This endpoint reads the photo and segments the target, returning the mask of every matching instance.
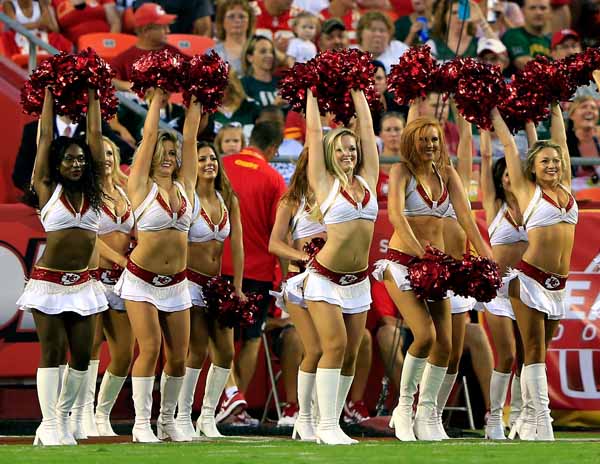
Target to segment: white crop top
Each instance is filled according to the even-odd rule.
[[[527,242],[528,240],[527,233],[524,227],[517,224],[510,213],[507,204],[504,202],[488,228],[489,239],[492,246],[499,245],[506,245],[521,242]]]
[[[355,176],[365,189],[365,193],[361,203],[355,202],[349,194],[344,190],[340,190],[340,181],[336,178],[329,194],[325,201],[319,206],[323,217],[323,221],[325,225],[341,223],[359,219],[363,219],[371,221],[376,221],[378,210],[377,197],[371,193],[365,180],[359,176]]]
[[[137,224],[138,231],[158,231],[173,228],[179,231],[187,232],[189,230],[192,217],[192,209],[183,187],[179,182],[173,182],[179,191],[181,200],[179,211],[172,211],[168,202],[161,195],[157,184],[153,183],[152,187],[147,196],[134,212],[134,216]]]
[[[563,222],[575,225],[578,221],[578,206],[574,198],[563,185],[559,185],[569,196],[569,200],[565,208],[563,208],[547,195],[543,191],[539,185],[537,185],[533,196],[523,215],[523,223],[526,229],[531,230],[540,227],[545,227],[554,225]]]
[[[213,223],[210,217],[202,207],[198,195],[195,193],[195,202],[192,216],[193,218],[188,235],[189,242],[207,242],[212,240],[216,240],[222,242],[229,236],[231,229],[229,218],[229,213],[222,197],[218,191],[216,193],[221,206],[221,219],[217,224]]]
[[[40,218],[45,231],[50,232],[73,228],[79,228],[95,232],[98,232],[100,220],[100,214],[92,209],[88,199],[83,195],[81,207],[79,211],[75,210],[63,190],[63,186],[59,183],[56,187],[50,199],[42,209],[40,213]]]
[[[448,215],[451,206],[448,191],[440,175],[436,170],[439,181],[442,188],[442,192],[439,198],[435,201],[430,198],[421,184],[417,182],[416,178],[412,175],[406,190],[405,203],[404,212],[405,216],[413,217],[414,216],[432,216],[440,218],[445,217],[453,217]]]
[[[296,213],[292,219],[291,224],[291,230],[292,240],[296,240],[317,235],[326,231],[325,225],[311,217],[310,210],[306,202],[306,199],[303,197],[299,205]]]
[[[130,203],[124,191],[119,186],[115,186],[119,193],[126,201],[127,207],[123,215],[119,217],[114,214],[105,203],[102,204],[100,221],[98,233],[99,235],[103,235],[118,231],[129,235],[134,225],[134,220]]]

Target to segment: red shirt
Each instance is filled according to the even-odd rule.
[[[116,78],[125,81],[131,81],[131,67],[134,62],[141,57],[150,52],[150,50],[141,49],[134,45],[118,55],[112,60],[111,64],[116,73]],[[179,49],[169,44],[165,44],[161,49],[167,48],[173,50],[171,51],[182,53]]]
[[[341,19],[344,24],[346,28],[346,34],[348,38],[350,44],[354,44],[358,43],[356,32],[356,29],[361,16],[359,10],[349,10]],[[328,9],[323,9],[319,14],[322,22],[333,17]]]
[[[286,188],[283,177],[272,167],[268,164],[263,155],[257,148],[247,147],[238,154],[226,156],[222,159],[224,169],[238,198],[240,206],[244,251],[244,278],[267,282],[273,282],[275,274],[276,257],[268,252],[268,245],[272,229],[274,225],[278,203]],[[230,247],[226,243],[222,261],[222,274],[232,276],[233,272]]]
[[[270,15],[266,8],[263,0],[257,0],[253,5],[256,17],[255,34],[265,36],[273,40],[274,40],[280,37],[289,38],[293,38],[294,34],[291,30],[290,20],[300,11],[293,7],[287,10],[282,14],[275,17]]]
[[[388,198],[389,186],[389,174],[380,169],[379,173],[377,185],[376,189],[378,202],[382,203],[387,202]]]
[[[73,6],[70,0],[52,0],[52,5],[56,12],[57,20],[62,34],[75,44],[80,36],[87,33],[106,32],[110,32],[110,27],[106,17],[104,6],[114,4],[115,0],[87,0],[84,8],[78,9]]]

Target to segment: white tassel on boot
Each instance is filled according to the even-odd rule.
[[[438,393],[446,375],[447,367],[440,367],[427,363],[424,370],[420,386],[419,401],[415,416],[414,430],[417,440],[441,441],[442,437],[438,431],[437,422],[437,407],[436,405]]]
[[[177,412],[176,423],[178,428],[186,435],[193,436],[195,432],[191,417],[195,393],[197,384],[201,371],[201,369],[186,367],[186,371],[181,389],[179,395],[177,406]]]
[[[550,414],[547,376],[545,363],[537,363],[526,366],[527,372],[526,378],[528,391],[531,397],[535,410],[536,426],[537,424],[536,435],[536,440],[551,441],[555,441],[552,425],[553,420]]]
[[[93,437],[100,436],[95,420],[94,409],[94,404],[97,382],[99,364],[99,360],[91,360],[89,364],[87,378],[85,402],[83,410],[83,429],[85,434],[89,437]]]
[[[447,434],[443,426],[442,418],[443,412],[453,388],[459,373],[451,374],[446,373],[438,394],[436,402],[437,418],[436,420],[438,432],[443,441],[451,438]]]
[[[503,421],[503,410],[506,399],[511,373],[502,373],[493,369],[490,384],[490,412],[487,423],[485,427],[485,438],[495,440],[505,440]]]
[[[211,364],[207,376],[201,412],[196,425],[196,432],[198,436],[205,436],[209,438],[221,438],[224,436],[217,430],[215,415],[215,411],[224,388],[230,373],[230,369],[224,368]]]
[[[126,377],[115,376],[106,369],[99,390],[95,418],[95,422],[98,429],[99,436],[117,436],[110,424],[110,414],[125,381]]]
[[[170,376],[163,371],[161,378],[160,385],[161,398],[160,403],[160,413],[157,422],[157,435],[159,439],[164,440],[169,439],[174,442],[183,442],[192,441],[193,436],[186,434],[178,428],[175,419],[175,409],[184,377],[178,377]]]
[[[338,423],[337,408],[337,398],[341,369],[333,369],[317,368],[315,381],[320,415],[318,426],[316,431],[317,443],[322,444],[334,445],[338,444],[349,445],[347,441],[341,439],[337,432]]]
[[[427,358],[416,358],[407,352],[404,362],[402,370],[398,404],[394,410],[390,421],[389,426],[395,428],[395,434],[398,439],[402,441],[417,441],[413,431],[413,410],[414,398],[421,380],[426,363]]]
[[[521,381],[520,376],[515,374],[512,379],[511,386],[511,398],[510,407],[509,424],[509,428],[513,428],[512,427],[521,413],[523,403],[521,389]]]
[[[38,398],[42,415],[42,421],[36,431],[33,445],[54,446],[62,444],[59,437],[57,425],[57,412],[56,408],[58,396],[59,370],[58,366],[53,368],[38,368],[36,375],[36,386]]]
[[[62,386],[60,395],[57,402],[58,433],[62,444],[69,445],[78,445],[75,439],[69,428],[69,414],[71,411],[87,375],[87,371],[80,371],[67,367],[64,373]]]
[[[313,423],[313,411],[312,404],[315,387],[315,373],[309,373],[299,370],[298,374],[297,389],[299,410],[297,419],[294,425],[292,436],[293,440],[309,441],[312,442],[316,441],[315,429]]]
[[[354,378],[353,376],[340,375],[340,378],[338,386],[337,402],[336,406],[337,426],[337,432],[341,440],[345,441],[349,444],[354,444],[358,443],[358,440],[353,439],[345,433],[342,429],[340,425],[340,420],[343,409]]]
[[[132,393],[135,411],[135,422],[132,431],[132,438],[133,442],[150,443],[159,443],[160,441],[153,432],[150,423],[153,399],[152,394],[154,388],[155,376],[150,377],[132,377]]]

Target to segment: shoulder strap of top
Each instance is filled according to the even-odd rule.
[[[325,201],[320,205],[320,209],[323,216],[325,216],[327,212],[332,205],[335,199],[339,193],[340,187],[340,182],[337,176],[334,180],[332,187]]]
[[[125,191],[120,186],[116,185],[115,186],[115,187],[119,192],[121,195],[125,200],[128,206],[129,204],[130,206],[130,202],[128,197]]]
[[[533,196],[524,213],[523,214],[523,226],[527,226],[526,225],[529,219],[534,212],[537,208],[542,198],[542,189],[537,183],[535,189]]]
[[[135,219],[139,219],[148,207],[157,196],[159,191],[158,186],[154,181],[149,192],[145,198],[139,206],[138,206],[134,212]]]
[[[490,236],[492,235],[499,226],[505,213],[507,209],[506,203],[504,202],[503,202],[496,215],[491,223],[488,228],[488,232]]]
[[[365,189],[370,191],[370,189],[367,182],[366,181],[362,176],[357,175],[353,176],[360,182]]]
[[[54,204],[58,201],[62,192],[63,188],[62,184],[58,183],[55,188],[54,192],[53,193],[48,201],[41,210],[40,212],[40,216],[43,222],[43,220],[46,215]]]
[[[302,197],[295,214],[292,218],[291,221],[291,225],[290,230],[292,234],[296,229],[299,222],[301,216],[304,210],[306,205],[306,201],[305,197]]]
[[[201,205],[199,196],[195,190],[194,192],[194,203],[192,211],[192,222],[196,221],[200,215],[201,209]]]

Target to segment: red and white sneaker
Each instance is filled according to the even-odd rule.
[[[247,406],[247,402],[244,397],[243,393],[238,391],[229,398],[224,392],[221,399],[220,407],[215,419],[217,423],[222,422],[234,413],[239,414],[243,412]]]
[[[370,415],[368,409],[362,400],[355,403],[349,400],[344,406],[343,413],[343,420],[345,424],[358,424],[367,420],[370,419]]]
[[[298,417],[299,408],[297,403],[286,403],[282,411],[282,417],[279,419],[277,424],[278,426],[293,427]]]

